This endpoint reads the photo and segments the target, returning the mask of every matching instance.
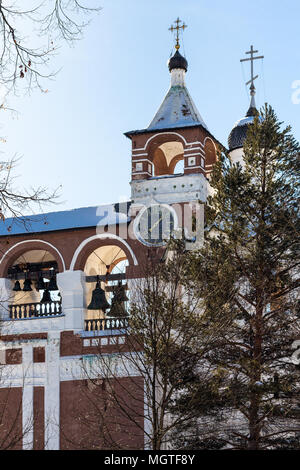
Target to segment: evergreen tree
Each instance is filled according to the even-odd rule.
[[[219,428],[218,434],[212,432],[210,445],[205,434],[208,449],[223,443],[223,447],[253,449],[299,447],[299,375],[299,370],[294,363],[293,345],[299,336],[299,186],[300,148],[290,132],[290,127],[283,129],[271,107],[266,104],[249,128],[244,146],[244,164],[232,164],[226,154],[221,155],[213,171],[211,182],[213,194],[208,200],[204,247],[189,256],[186,281],[193,284],[201,300],[202,318],[211,326],[227,318],[226,326],[213,351],[209,352],[206,359],[213,368],[213,374],[218,380],[217,392]],[[201,426],[204,409],[199,405],[197,432],[185,430],[199,447],[203,446],[202,432],[207,425]],[[181,405],[195,389],[186,389],[186,393],[177,402],[177,412],[181,414]],[[216,420],[212,414],[211,421]]]

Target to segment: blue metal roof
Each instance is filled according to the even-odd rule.
[[[36,233],[80,228],[101,226],[124,223],[130,221],[128,214],[130,203],[123,203],[79,208],[71,210],[61,211],[25,216],[21,218],[9,218],[4,221],[0,221],[0,236],[15,235],[29,233]]]
[[[208,128],[196,107],[186,87],[178,85],[176,86],[171,86],[154,118],[146,130],[157,130],[165,128],[178,128],[196,125],[200,125],[206,129]]]

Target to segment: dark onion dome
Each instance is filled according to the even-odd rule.
[[[255,106],[254,106],[250,104],[250,106],[247,112],[246,117],[254,117],[258,115],[259,114]]]
[[[234,149],[242,148],[247,135],[247,132],[250,124],[253,122],[254,118],[258,113],[257,109],[251,105],[245,117],[236,122],[228,137],[228,145],[229,151],[236,150]]]
[[[178,50],[176,50],[175,54],[169,59],[168,64],[169,70],[171,73],[171,70],[176,69],[184,69],[187,73],[188,64],[187,60],[180,54]]]

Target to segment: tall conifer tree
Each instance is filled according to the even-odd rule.
[[[205,240],[203,248],[190,256],[187,282],[193,282],[202,300],[202,314],[210,326],[224,318],[229,320],[216,348],[208,355],[207,360],[214,365],[214,373],[217,378],[220,412],[219,431],[212,442],[235,448],[254,449],[289,447],[299,447],[300,412],[299,393],[299,369],[293,348],[300,336],[299,289],[299,229],[300,147],[291,134],[290,127],[283,129],[271,107],[265,105],[250,127],[244,145],[244,164],[231,164],[226,155],[221,155],[212,173],[211,185],[214,193],[208,200]],[[178,411],[185,400],[183,395],[179,400]],[[201,418],[198,427],[201,446]],[[199,416],[203,416],[203,409],[199,406]],[[188,389],[186,395],[196,391]]]

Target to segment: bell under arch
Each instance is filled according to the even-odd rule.
[[[56,275],[59,271],[59,267],[57,261],[54,256],[49,250],[38,249],[31,249],[22,253],[11,259],[7,271],[8,278],[11,279],[11,295],[8,303],[15,305],[20,305],[32,303],[39,303],[47,298],[50,301],[60,301],[59,292],[56,283]],[[50,291],[47,290],[50,286]]]
[[[87,304],[86,317],[87,320],[93,319],[106,318],[110,316],[109,314],[115,291],[120,281],[123,285],[125,282],[126,269],[129,263],[126,253],[120,246],[111,244],[109,245],[104,245],[94,249],[89,255],[86,260],[84,268],[84,272],[87,280],[94,279],[92,282],[86,282],[86,306]],[[101,299],[101,293],[99,290],[95,294],[95,289],[99,287],[105,291],[105,298],[102,291],[102,302],[108,302],[109,306],[106,310],[98,309],[95,308],[97,300]],[[89,306],[93,308],[88,309]]]

